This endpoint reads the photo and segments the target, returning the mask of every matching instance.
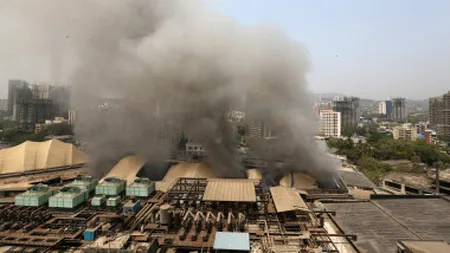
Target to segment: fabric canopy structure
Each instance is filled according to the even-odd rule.
[[[81,165],[87,162],[86,155],[71,144],[69,143],[65,143],[56,139],[52,139],[44,142],[37,142],[27,141],[19,145],[13,147],[0,150],[0,174],[24,173],[30,171],[54,168],[69,166]]]
[[[120,178],[121,179],[125,180],[129,183],[132,183],[137,176],[140,170],[145,164],[145,160],[137,156],[128,156],[123,158],[111,169],[111,170],[107,175],[100,180],[100,182],[103,182],[105,178],[112,177]]]

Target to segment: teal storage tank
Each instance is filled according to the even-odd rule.
[[[109,177],[109,178],[104,179],[104,181],[97,185],[95,189],[95,193],[99,195],[105,195],[110,196],[115,195],[119,195],[125,190],[126,182],[127,181],[117,178],[113,177]]]
[[[91,206],[98,207],[103,206],[106,202],[106,197],[104,196],[94,196],[96,197],[92,198],[91,202]]]
[[[98,181],[93,179],[91,176],[79,176],[81,177],[77,177],[75,180],[65,186],[72,187],[77,187],[85,191],[89,194],[93,192],[98,183]]]
[[[15,197],[15,205],[18,206],[35,206],[35,207],[44,205],[48,202],[50,197],[53,193],[53,190],[48,187],[47,185],[40,184],[31,187],[25,192],[16,196]]]
[[[126,189],[126,195],[129,196],[144,197],[148,197],[155,189],[155,184],[150,179],[146,178],[136,178],[133,183],[130,184]]]
[[[115,207],[119,205],[121,201],[121,200],[120,196],[113,196],[107,199],[107,206],[110,207]]]
[[[49,199],[49,207],[62,208],[72,209],[78,206],[84,202],[86,198],[87,192],[80,189],[81,188],[75,187],[64,187],[64,188],[54,195]]]

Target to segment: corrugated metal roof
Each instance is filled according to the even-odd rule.
[[[244,251],[248,251],[250,250],[250,246],[249,233],[229,232],[216,232],[213,248],[216,250],[225,250]]]
[[[294,188],[288,188],[280,186],[275,187],[271,187],[270,190],[276,209],[278,213],[298,210],[309,211],[309,208]]]
[[[358,172],[344,171],[339,171],[341,177],[344,182],[347,186],[351,186],[356,187],[371,189],[375,188],[375,185],[363,174]]]
[[[209,179],[203,196],[203,200],[208,201],[222,201],[245,202],[256,202],[256,197],[254,180],[240,179]]]

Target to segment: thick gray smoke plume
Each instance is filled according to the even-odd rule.
[[[244,177],[244,168],[237,153],[234,133],[226,118],[227,112],[236,100],[246,97],[248,119],[263,119],[279,137],[271,143],[271,149],[264,143],[252,147],[256,154],[265,158],[292,160],[291,166],[280,169],[306,171],[326,181],[334,176],[334,165],[325,154],[319,151],[313,139],[317,128],[311,105],[311,97],[307,87],[306,74],[308,67],[308,53],[303,47],[276,29],[265,27],[242,27],[231,20],[204,8],[196,1],[177,1],[165,0],[143,1],[138,0],[78,1],[39,1],[27,10],[42,21],[42,29],[52,32],[50,38],[66,39],[66,49],[77,62],[68,82],[73,86],[73,105],[77,110],[76,136],[87,141],[87,149],[93,162],[90,166],[97,171],[109,169],[112,161],[116,161],[127,154],[139,154],[150,160],[160,160],[169,157],[171,145],[162,140],[182,131],[209,150],[209,160],[218,176]]]

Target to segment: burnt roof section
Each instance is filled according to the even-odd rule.
[[[369,189],[374,189],[375,185],[363,174],[359,172],[345,171],[339,171],[340,175],[344,183],[348,186],[356,187],[360,188]]]
[[[332,211],[336,211],[337,215],[333,219],[337,224],[345,233],[358,235],[358,239],[355,243],[360,250],[367,253],[378,252],[395,252],[397,248],[396,241],[403,240],[450,240],[450,206],[450,202],[441,198],[387,198],[361,202],[352,202],[328,203],[324,204],[327,209]]]

